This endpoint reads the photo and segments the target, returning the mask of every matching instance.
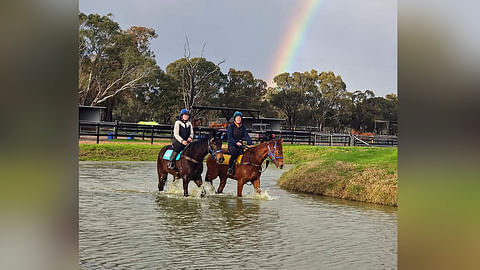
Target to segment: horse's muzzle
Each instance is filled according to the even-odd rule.
[[[219,164],[220,163],[223,163],[225,159],[223,158],[225,157],[222,157],[218,159]]]

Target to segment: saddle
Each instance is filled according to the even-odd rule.
[[[221,165],[229,165],[230,157],[231,159],[231,154],[226,151],[225,151],[223,155],[224,157],[224,162],[221,163]],[[243,155],[248,149],[248,147],[244,147],[243,149],[242,147],[242,151],[241,153],[237,158],[235,162],[236,164],[240,164],[243,157]],[[209,153],[208,158],[211,158],[211,156]]]
[[[221,165],[229,165],[230,157],[231,159],[231,154],[227,154],[225,153],[223,154],[224,158],[224,162],[221,163]],[[242,157],[243,159],[243,154],[242,154],[238,156],[235,162],[237,164],[241,163]],[[209,153],[208,158],[211,158],[210,154]]]
[[[166,150],[163,156],[163,159],[166,160],[170,160],[170,158],[172,154],[173,150],[171,149],[167,150]],[[177,156],[175,160],[178,161],[180,158],[183,152],[182,150],[181,152],[177,154]]]

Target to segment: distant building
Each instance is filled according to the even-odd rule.
[[[89,106],[85,106],[79,105],[79,121],[99,122],[102,121],[102,110],[106,110],[106,107]]]
[[[285,120],[286,119],[274,118],[265,118],[261,117],[257,119],[252,118],[254,117],[245,116],[244,118],[243,116],[243,122],[245,126],[247,129],[251,129],[255,131],[267,131],[265,130],[280,131],[281,129],[281,125]]]

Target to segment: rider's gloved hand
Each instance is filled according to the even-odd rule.
[[[242,146],[242,143],[240,142],[235,143],[238,145],[236,146]]]

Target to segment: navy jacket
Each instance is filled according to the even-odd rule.
[[[237,128],[235,124],[233,123],[228,126],[227,130],[228,144],[229,146],[234,145],[239,141],[234,138],[234,129],[236,129]],[[242,124],[240,128],[243,132],[243,138],[240,138],[246,140],[248,145],[252,145],[253,144],[251,139],[244,125]]]

